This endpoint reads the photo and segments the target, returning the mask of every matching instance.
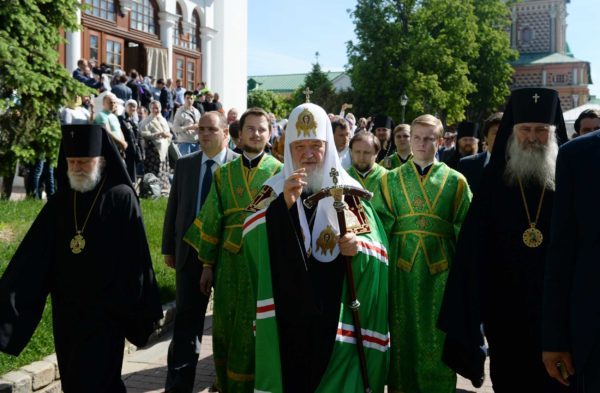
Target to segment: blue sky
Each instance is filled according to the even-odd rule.
[[[315,51],[320,53],[319,62],[324,70],[338,71],[343,69],[347,62],[346,42],[355,38],[353,24],[347,10],[355,7],[355,0],[248,0],[248,75],[299,73],[308,72],[315,61]],[[571,0],[567,7],[569,15],[567,19],[567,37],[571,50],[576,58],[591,62],[592,79],[596,84],[590,86],[591,93],[600,97],[600,47],[595,41],[593,32],[598,23],[597,18],[600,13],[600,0]]]

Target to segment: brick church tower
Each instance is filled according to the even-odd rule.
[[[547,87],[559,91],[563,111],[585,104],[589,99],[589,91],[588,86],[591,82],[590,71],[590,63],[585,61],[576,59],[570,51],[566,41],[567,15],[566,5],[571,0],[523,0],[512,8],[512,24],[510,33],[511,47],[519,51],[519,58],[512,64],[515,69],[514,82],[511,88],[532,87]]]

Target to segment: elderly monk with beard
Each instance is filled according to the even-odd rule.
[[[332,197],[323,198],[315,206],[307,207],[303,202],[308,196],[334,184],[362,188],[342,167],[336,149],[330,121],[322,108],[309,102],[295,108],[290,116],[286,134],[284,168],[279,174],[268,180],[250,208],[257,212],[247,218],[244,224],[243,249],[254,275],[253,281],[256,304],[256,368],[255,391],[282,392],[364,392],[352,316],[348,304],[348,285],[345,273],[345,256],[352,257],[351,261],[357,296],[362,305],[359,310],[362,327],[364,350],[372,392],[383,392],[387,371],[388,346],[387,297],[387,242],[380,222],[369,203],[351,195],[345,194],[347,234],[341,236]]]
[[[565,392],[569,388],[548,377],[542,362],[542,305],[544,285],[544,273],[555,187],[555,166],[559,145],[567,141],[567,137],[557,91],[548,89],[527,88],[513,91],[501,122],[489,164],[484,171],[479,191],[474,198],[458,240],[454,267],[449,276],[443,305],[438,324],[446,334],[444,361],[457,372],[470,379],[474,385],[482,384],[484,356],[480,323],[489,345],[490,374],[495,392],[538,392],[542,393]]]
[[[94,392],[101,393],[126,392],[121,373],[125,338],[137,346],[144,346],[155,324],[163,316],[139,204],[125,167],[112,138],[100,125],[64,125],[58,170],[58,191],[41,210],[13,257],[0,282],[0,350],[17,356],[29,341],[42,315],[48,293],[52,299],[53,333],[62,386],[64,393]]]

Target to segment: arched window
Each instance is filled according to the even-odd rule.
[[[157,36],[157,7],[153,0],[133,0],[130,16],[130,28],[152,34]]]
[[[178,18],[178,20],[174,28],[174,33],[173,42],[175,46],[182,46],[183,43],[181,39],[181,35],[183,34],[183,15],[181,7],[179,3],[176,3],[176,11]]]
[[[192,29],[190,49],[199,51],[201,49],[200,30],[201,25],[200,22],[200,18],[198,13],[195,9],[192,16]]]
[[[104,19],[116,22],[116,11],[115,0],[85,0],[84,3],[90,7],[86,7],[85,13],[91,15]]]

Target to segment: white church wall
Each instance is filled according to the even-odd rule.
[[[214,3],[214,11],[215,23],[214,27],[216,31],[213,44],[212,79],[209,87],[220,94],[223,106],[226,111],[233,106],[241,112],[245,110],[247,105],[247,0],[221,0]]]

